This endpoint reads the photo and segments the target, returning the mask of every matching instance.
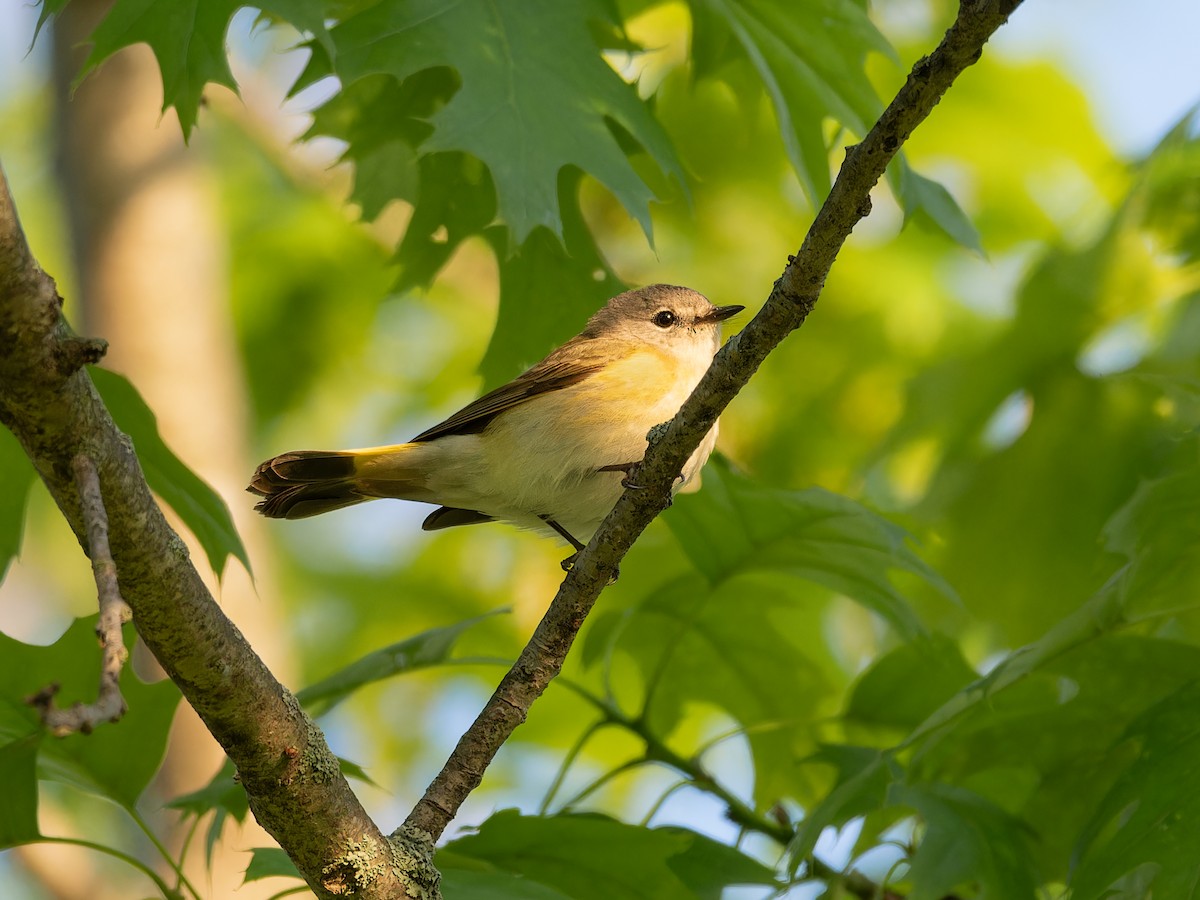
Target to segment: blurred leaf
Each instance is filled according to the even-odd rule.
[[[117,0],[91,36],[92,48],[83,67],[86,73],[123,47],[145,42],[153,50],[161,71],[164,93],[163,108],[176,107],[185,139],[194,127],[204,85],[211,82],[237,90],[228,62],[225,37],[232,14],[244,4],[238,0]],[[327,41],[324,23],[325,9],[321,0],[255,0],[262,10],[292,23],[301,31],[308,31]]]
[[[1163,239],[1165,244],[1181,254],[1185,263],[1200,260],[1200,138],[1196,133],[1196,125],[1200,118],[1200,107],[1193,107],[1163,139],[1142,166],[1140,189],[1144,197],[1144,215],[1146,224]]]
[[[791,492],[759,485],[717,462],[704,469],[704,490],[677,498],[665,519],[698,570],[715,583],[736,573],[759,570],[806,579],[851,597],[889,621],[908,640],[924,633],[924,627],[889,578],[892,569],[916,574],[948,597],[955,596],[947,584],[908,547],[909,534],[903,529],[853,501],[818,488]]]
[[[251,860],[245,872],[243,884],[262,879],[276,877],[287,877],[301,879],[302,877],[285,851],[278,847],[259,848],[251,848]]]
[[[1132,619],[1161,610],[1182,610],[1200,604],[1200,468],[1193,463],[1185,469],[1139,485],[1133,496],[1107,523],[1103,533],[1107,549],[1125,556],[1131,561],[1121,580],[1121,589],[1127,617]]]
[[[771,868],[732,847],[700,834],[679,827],[665,826],[654,830],[679,835],[688,841],[687,850],[669,859],[667,864],[698,900],[721,900],[725,888],[734,885],[759,885],[778,886],[774,872]]]
[[[841,827],[853,818],[865,815],[884,806],[889,785],[900,776],[899,766],[890,756],[872,748],[834,745],[825,745],[805,763],[822,763],[834,766],[837,772],[836,781],[827,795],[806,814],[789,849],[793,862],[797,866],[811,855],[822,832],[829,827]]]
[[[1138,756],[1112,787],[1081,837],[1077,851],[1078,866],[1071,880],[1071,897],[1082,900],[1111,896],[1105,890],[1126,875],[1140,872],[1144,890],[1139,897],[1195,898],[1200,880],[1200,859],[1195,850],[1200,841],[1200,768],[1195,764],[1200,752],[1200,682],[1193,681],[1163,700],[1132,725],[1125,737],[1137,746]]]
[[[437,665],[446,661],[459,637],[472,626],[505,610],[501,610],[474,617],[452,625],[435,628],[372,652],[322,680],[298,692],[297,698],[303,705],[317,708],[317,715],[326,712],[362,686],[401,674]]]
[[[734,42],[756,71],[774,107],[788,156],[812,204],[819,205],[830,188],[828,152],[822,131],[823,120],[830,116],[858,135],[863,135],[881,107],[863,67],[867,54],[873,50],[895,58],[894,51],[870,21],[862,7],[849,0],[823,0],[814,3],[786,4],[768,0],[692,0],[694,44],[700,74],[707,74],[732,58]]]
[[[118,427],[132,439],[149,487],[170,506],[199,541],[214,572],[220,577],[228,557],[233,554],[251,572],[248,557],[224,500],[206,483],[193,472],[166,446],[158,432],[156,416],[126,377],[104,369],[88,367],[91,378]]]
[[[172,720],[181,696],[169,679],[152,685],[141,682],[127,665],[121,673],[121,691],[130,709],[119,722],[98,727],[91,735],[76,734],[42,743],[39,757],[40,777],[60,781],[111,800],[131,810],[161,765]],[[94,630],[98,615],[76,620],[57,642],[48,647],[30,646],[0,634],[0,720],[0,728],[9,738],[41,731],[37,713],[20,700],[55,682],[62,687],[55,701],[61,706],[94,700],[101,656]],[[133,628],[127,629],[127,643],[133,644]]]
[[[478,871],[456,868],[451,863],[443,864],[439,862],[441,876],[440,891],[444,900],[573,900],[569,896],[543,884],[532,881],[520,875],[502,871]]]
[[[360,765],[352,761],[339,757],[339,768],[342,774],[349,778],[353,778],[360,781],[378,788],[379,786],[367,773],[365,769]]]
[[[236,769],[232,761],[226,759],[218,772],[208,784],[198,790],[175,798],[166,804],[169,808],[178,809],[199,817],[212,810],[221,810],[231,815],[239,822],[244,821],[248,811],[248,803],[245,791],[236,780]]]
[[[198,819],[210,811],[215,813],[206,832],[205,844],[206,863],[211,866],[214,849],[223,829],[227,818],[231,816],[238,822],[244,822],[249,811],[246,793],[236,779],[236,769],[232,761],[226,759],[219,771],[208,784],[194,792],[178,797],[167,803],[167,807],[181,810],[186,814],[192,814]]]
[[[847,719],[863,723],[907,729],[914,728],[965,686],[975,681],[978,675],[966,662],[958,645],[945,636],[931,635],[897,647],[875,661],[854,686],[845,715]]]
[[[488,232],[500,265],[501,292],[498,321],[480,368],[486,390],[504,383],[583,329],[587,319],[611,297],[626,289],[601,255],[583,219],[578,198],[580,175],[578,169],[561,172],[559,179],[560,212],[563,224],[562,244],[547,229],[535,229],[520,248],[508,258],[501,242],[507,239],[504,230],[494,229]]]
[[[1124,731],[1145,711],[1193,679],[1200,668],[1200,648],[1172,640],[1126,634],[1101,636],[1042,660],[1022,680],[986,695],[986,700],[966,709],[944,732],[930,736],[912,757],[912,776],[965,785],[1036,826],[1039,838],[1031,849],[1045,879],[1059,882],[1067,877],[1067,862],[1077,836],[1094,813],[1100,797],[1130,760],[1125,747],[1114,747]]]
[[[4,579],[10,565],[20,552],[24,527],[26,502],[31,488],[36,478],[36,472],[15,436],[6,428],[0,427],[0,584]]]
[[[979,883],[982,889],[979,896],[996,900],[1023,900],[1035,897],[1036,880],[1029,856],[1030,833],[1024,825],[993,804],[966,790],[942,784],[893,784],[889,789],[888,802],[916,809],[927,829],[912,858],[908,878],[913,884],[910,900],[940,900],[958,886],[968,883]]]
[[[718,707],[746,729],[757,773],[754,785],[756,801],[764,806],[801,791],[795,780],[794,759],[810,749],[812,721],[819,715],[821,698],[831,695],[822,648],[800,647],[798,637],[819,632],[822,605],[805,606],[790,580],[778,574],[753,572],[710,584],[697,575],[684,575],[650,588],[638,605],[623,613],[615,611],[601,617],[587,637],[585,663],[594,662],[608,651],[609,629],[618,628],[612,647],[633,661],[641,675],[645,695],[640,713],[653,733],[665,739],[697,705]]]
[[[905,212],[905,225],[914,220],[930,224],[964,247],[984,256],[981,239],[974,225],[947,189],[941,184],[920,174],[907,165],[902,158],[892,167],[898,172],[899,198]]]
[[[761,884],[772,883],[770,870],[733,849],[718,846],[709,839],[682,828],[651,829],[629,825],[598,815],[523,816],[515,810],[502,810],[481,824],[478,833],[453,840],[439,852],[434,864],[446,869],[465,868],[468,860],[520,876],[557,893],[545,896],[565,896],[578,900],[609,900],[614,897],[653,900],[718,897],[723,886],[750,883]]]
[[[496,188],[499,215],[519,244],[539,225],[561,236],[557,179],[563,166],[578,166],[605,184],[650,235],[649,201],[653,194],[631,166],[608,124],[610,119],[634,137],[661,170],[683,179],[669,141],[632,86],[625,83],[604,61],[587,25],[590,20],[611,21],[611,10],[599,0],[570,4],[541,0],[512,7],[490,5],[480,1],[424,0],[418,3],[384,0],[349,16],[331,31],[336,50],[335,71],[346,85],[373,74],[390,74],[400,81],[434,67],[451,66],[457,71],[462,88],[428,118],[434,132],[421,146],[421,154],[461,150],[486,163]]]
[[[0,806],[0,849],[10,848],[36,839],[39,835],[37,816],[38,792],[36,773],[36,760],[42,735],[34,734],[0,746],[0,797],[4,798]]]

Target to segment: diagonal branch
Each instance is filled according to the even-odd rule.
[[[98,700],[89,704],[77,704],[66,710],[56,708],[52,702],[59,686],[51,685],[29,698],[29,702],[37,708],[46,727],[57,737],[77,732],[88,733],[98,724],[118,721],[128,710],[119,683],[121,669],[128,656],[122,634],[122,626],[131,620],[132,612],[121,596],[108,538],[109,527],[98,475],[91,458],[81,452],[73,459],[72,466],[79,493],[82,516],[86,530],[87,546],[97,588],[100,615],[95,629],[103,652]]]
[[[581,625],[622,558],[652,519],[668,506],[671,486],[686,461],[720,414],[782,339],[801,326],[814,306],[834,260],[856,223],[870,212],[870,192],[911,132],[926,118],[958,75],[978,59],[987,40],[1022,0],[961,0],[958,16],[933,54],[917,61],[902,88],[860,144],[849,148],[837,179],[795,257],[791,259],[759,314],[718,353],[708,372],[661,436],[653,438],[638,476],[643,490],[625,492],[568,574],[532,638],[404,823],[439,837],[509,735],[525,719],[532,704],[558,673]]]
[[[36,263],[25,240],[5,177],[0,169],[0,421],[16,435],[82,545],[98,558],[88,527],[87,501],[81,494],[75,460],[82,454],[92,465],[104,498],[112,560],[137,631],[234,763],[256,818],[288,853],[318,897],[394,898],[429,897],[438,878],[429,863],[433,843],[388,841],[369,818],[347,784],[319,729],[266,667],[215,602],[150,494],[130,441],[116,427],[83,368],[103,354],[103,343],[75,338],[64,321],[54,282]]]

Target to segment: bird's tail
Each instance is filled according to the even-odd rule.
[[[404,444],[348,451],[291,451],[267,460],[258,466],[247,490],[262,497],[255,509],[267,517],[295,519],[312,516],[380,497],[393,497],[415,500],[426,500],[425,479],[420,465],[422,445]]]

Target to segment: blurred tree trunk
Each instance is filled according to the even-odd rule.
[[[86,53],[86,39],[110,0],[74,0],[54,22],[54,70],[58,161],[71,230],[84,321],[73,323],[79,332],[106,338],[111,343],[105,365],[128,376],[157,414],[160,431],[170,448],[225,497],[254,561],[259,595],[238,562],[230,561],[222,585],[211,584],[222,605],[273,671],[286,683],[291,669],[258,528],[243,490],[248,474],[245,391],[229,307],[227,257],[216,188],[200,147],[185,148],[174,112],[162,115],[161,77],[152,53],[143,44],[117,54],[70,92]],[[150,805],[204,785],[224,760],[221,751],[189,707],[182,703],[162,773],[149,795]],[[92,858],[81,850],[37,844],[23,852],[27,866],[59,897],[129,896],[130,885],[106,887],[92,876]],[[231,896],[240,885],[247,858],[243,852],[224,854],[217,847],[210,879],[200,848],[189,854],[189,875],[215,897]],[[238,889],[239,899],[263,896],[281,888],[279,881]],[[260,832],[225,842],[239,850],[272,842]],[[150,818],[162,830],[177,825],[178,815],[168,812]],[[204,553],[190,541],[193,556],[203,568]],[[178,847],[182,835],[177,832],[167,845]]]

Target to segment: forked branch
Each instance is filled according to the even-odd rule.
[[[710,369],[659,439],[652,441],[638,475],[642,490],[626,491],[575,563],[526,647],[405,822],[440,837],[499,749],[559,671],[581,625],[622,558],[649,523],[668,505],[672,481],[719,415],[783,338],[802,325],[814,306],[834,260],[856,223],[870,212],[870,192],[913,130],[926,118],[958,75],[979,58],[985,43],[1022,0],[961,0],[958,16],[935,51],[915,64],[906,82],[861,143],[848,149],[837,179],[798,251],[788,264],[759,314],[718,353]]]

